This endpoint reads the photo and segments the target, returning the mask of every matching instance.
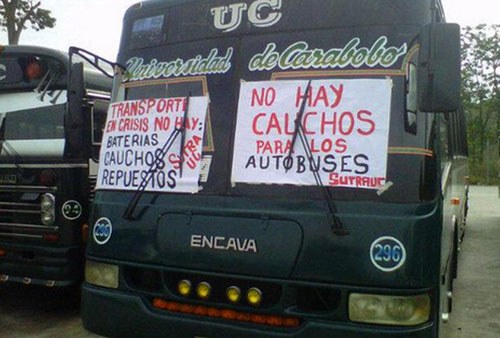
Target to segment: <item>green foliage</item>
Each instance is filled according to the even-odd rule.
[[[8,35],[9,44],[18,44],[21,33],[23,30],[29,27],[37,31],[55,27],[56,19],[51,16],[51,11],[41,8],[41,1],[33,0],[0,0],[0,27],[7,31]]]
[[[483,183],[498,183],[499,166],[500,108],[500,25],[479,25],[475,27],[464,27],[462,34],[462,78],[463,82],[462,91],[463,105],[468,121],[468,140],[471,163],[471,182]]]
[[[475,162],[471,162],[469,169],[470,171],[469,180],[470,184],[475,185],[500,185],[500,178],[498,175],[498,167],[499,163],[494,161],[484,161],[483,163]]]

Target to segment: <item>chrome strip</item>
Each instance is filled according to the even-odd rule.
[[[58,190],[57,187],[43,186],[35,186],[15,185],[0,185],[0,192],[22,191],[23,192],[45,192],[50,191],[54,192]]]
[[[34,225],[28,224],[8,223],[0,223],[0,227],[6,227],[4,226],[11,227],[27,229],[41,230],[54,231],[58,231],[60,227],[56,226],[50,226],[40,225],[32,224]]]
[[[451,166],[452,166],[451,162],[447,162],[445,168],[442,173],[441,190],[443,193],[444,194],[450,174],[451,170]]]
[[[8,202],[4,202],[0,201],[0,206],[10,206],[27,207],[35,207],[39,208],[40,207],[40,203],[24,203]]]
[[[14,213],[31,214],[41,214],[41,211],[39,210],[34,210],[16,209],[0,209],[0,213]]]
[[[110,93],[93,89],[87,89],[87,96],[97,97],[99,99],[104,99],[109,101],[110,99]]]
[[[39,239],[43,239],[43,236],[41,235],[31,235],[23,234],[5,233],[1,233],[0,231],[0,236],[11,237],[29,238]]]
[[[74,168],[88,168],[88,164],[84,163],[68,164],[61,164],[57,163],[47,164],[21,164],[21,163],[17,165],[15,164],[0,164],[0,168],[35,168],[33,169],[42,168]]]

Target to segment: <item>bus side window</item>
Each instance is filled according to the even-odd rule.
[[[451,118],[450,118],[452,133],[452,148],[453,156],[468,156],[467,141],[467,132],[466,128],[465,117],[462,108],[461,108],[452,114],[450,114]]]
[[[450,114],[440,114],[439,119],[440,144],[441,169],[444,170],[445,165],[450,159],[452,154],[451,143],[451,129]]]

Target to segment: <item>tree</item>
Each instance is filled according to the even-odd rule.
[[[7,31],[9,44],[16,45],[19,43],[20,36],[22,31],[27,28],[27,24],[29,23],[31,28],[38,31],[48,28],[53,28],[57,20],[51,16],[51,11],[41,8],[41,1],[33,0],[0,0],[0,27]]]
[[[469,150],[470,148],[472,176],[476,176],[482,182],[487,173],[493,175],[499,168],[492,168],[498,156],[498,152],[493,150],[498,146],[500,134],[500,25],[479,25],[475,27],[467,27],[463,30],[462,39],[462,75],[463,81],[462,92],[463,104],[468,120]]]

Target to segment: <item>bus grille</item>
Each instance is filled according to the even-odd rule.
[[[0,186],[0,239],[20,239],[43,240],[44,236],[58,232],[58,226],[47,226],[42,224],[41,219],[41,211],[40,202],[41,196],[45,193],[54,193],[58,189],[54,187],[34,186]]]
[[[89,202],[91,202],[94,200],[95,194],[95,190],[97,182],[97,176],[89,176],[89,186],[90,190],[89,195]]]

